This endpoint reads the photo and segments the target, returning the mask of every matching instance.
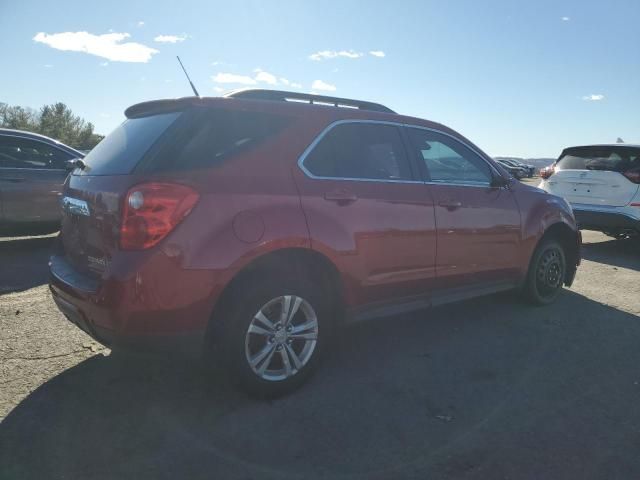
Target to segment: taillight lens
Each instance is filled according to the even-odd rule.
[[[174,229],[191,211],[199,199],[199,194],[193,189],[185,185],[168,183],[146,183],[137,185],[128,191],[124,201],[122,222],[120,232],[120,248],[126,250],[140,250],[149,248],[155,245]]]
[[[640,184],[640,169],[634,169],[623,173],[624,176],[632,182],[636,184]]]
[[[542,179],[547,179],[552,176],[555,172],[555,165],[551,165],[546,167],[545,167],[540,170],[540,175]]]

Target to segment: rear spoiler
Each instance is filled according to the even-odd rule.
[[[143,117],[156,114],[166,113],[180,111],[193,106],[201,105],[203,103],[199,97],[183,97],[181,98],[156,100],[138,103],[127,108],[124,113],[126,118],[130,119]]]

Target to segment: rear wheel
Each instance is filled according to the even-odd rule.
[[[273,272],[268,276],[260,275],[260,284],[253,277],[241,296],[237,294],[226,310],[224,331],[218,352],[231,381],[250,394],[261,397],[275,397],[286,394],[302,385],[316,369],[328,339],[332,323],[327,299],[323,298],[321,286],[312,286],[311,282],[288,275],[281,275]]]
[[[527,277],[523,292],[527,300],[534,304],[541,305],[546,305],[552,303],[557,297],[562,289],[566,273],[566,258],[564,250],[561,244],[556,239],[544,239],[536,249],[531,260]]]

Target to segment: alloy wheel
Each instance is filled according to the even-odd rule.
[[[245,335],[245,356],[248,363],[254,373],[264,380],[271,381],[281,381],[291,377],[297,373],[309,362],[316,348],[318,337],[318,322],[316,314],[310,303],[301,297],[293,295],[286,295],[272,299],[260,308],[253,318]]]

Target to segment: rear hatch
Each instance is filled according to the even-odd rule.
[[[122,244],[125,231],[127,249],[145,249],[152,245],[143,240],[140,245],[128,243],[140,230],[135,218],[122,219],[133,211],[125,205],[126,196],[135,184],[136,195],[147,186],[170,185],[176,195],[190,195],[179,188],[186,186],[196,194],[206,188],[206,174],[211,167],[218,166],[261,145],[267,138],[274,142],[275,134],[291,122],[289,118],[264,112],[227,108],[228,104],[235,100],[209,99],[205,109],[201,99],[162,100],[135,105],[125,112],[128,119],[98,144],[85,158],[85,169],[76,168],[68,178],[63,199],[64,210],[60,236],[63,252],[58,253],[75,271],[98,278],[105,272]],[[144,194],[143,210],[159,215],[168,210],[167,201],[173,201],[167,190],[150,188],[157,193],[158,204],[147,205],[147,200],[153,196]],[[142,235],[157,233],[158,223],[151,222]],[[176,208],[182,208],[185,204],[177,200]],[[216,100],[216,108],[210,107]]]
[[[105,271],[118,247],[119,234],[124,196],[130,187],[139,182],[145,176],[134,172],[138,164],[182,114],[181,112],[171,112],[127,120],[97,145],[84,159],[86,165],[84,169],[76,168],[68,178],[63,200],[63,214],[60,239],[64,257],[76,271],[97,278]]]
[[[555,165],[554,173],[547,181],[547,190],[551,193],[564,197],[571,203],[608,206],[624,206],[629,204],[638,191],[639,185],[625,175],[640,169],[640,148],[617,146],[608,146],[577,147],[565,149]]]

